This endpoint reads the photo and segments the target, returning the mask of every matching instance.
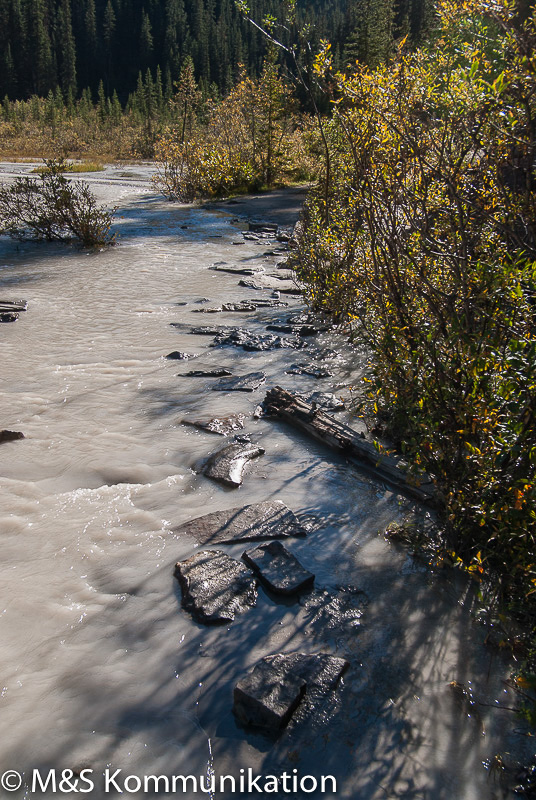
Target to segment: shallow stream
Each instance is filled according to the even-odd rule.
[[[59,795],[31,790],[32,770],[92,770],[94,800],[116,795],[100,776],[106,767],[123,770],[118,777],[150,775],[236,776],[250,767],[256,775],[335,776],[337,791],[299,791],[276,796],[344,798],[355,800],[482,800],[505,797],[483,763],[499,751],[519,755],[527,741],[509,709],[515,702],[503,682],[511,667],[498,652],[484,646],[486,631],[474,620],[475,592],[449,572],[433,572],[378,534],[410,504],[327,450],[280,423],[250,417],[270,385],[308,392],[320,389],[345,394],[363,362],[338,341],[342,355],[328,358],[335,334],[323,334],[311,349],[334,376],[324,379],[285,374],[291,364],[313,358],[304,351],[247,352],[231,347],[212,348],[210,337],[189,335],[169,323],[244,325],[258,331],[303,306],[299,297],[282,297],[290,306],[248,313],[193,314],[199,307],[272,294],[238,286],[238,276],[207,269],[218,261],[240,266],[263,265],[269,273],[282,258],[277,242],[244,240],[248,204],[201,209],[167,203],[154,193],[148,167],[112,168],[88,179],[100,200],[118,206],[118,246],[94,254],[71,245],[23,243],[0,238],[0,299],[26,298],[29,307],[16,323],[0,325],[0,428],[23,431],[26,439],[0,445],[0,535],[2,544],[0,722],[0,769],[23,772],[23,788],[0,796],[23,798]],[[197,544],[173,534],[172,528],[202,514],[271,499],[281,500],[310,523],[311,534],[289,546],[322,588],[357,587],[363,616],[334,605],[327,615],[320,605],[277,600],[260,589],[257,606],[225,627],[209,628],[196,623],[182,608],[173,564],[194,554]],[[336,693],[306,726],[292,726],[275,742],[239,727],[231,711],[233,685],[261,656],[279,652],[328,652],[346,657],[351,665]],[[245,430],[267,453],[250,464],[240,489],[224,488],[195,471],[205,458],[224,443],[222,438],[181,424],[181,420],[235,413],[247,414]],[[267,383],[252,394],[212,391],[210,378],[179,377],[179,373],[206,367],[228,367],[238,374],[264,370]],[[448,684],[454,680],[473,688],[475,704],[460,703]],[[229,788],[204,794],[215,798],[258,796]],[[164,358],[173,349],[199,355],[195,360],[177,361]],[[7,179],[29,167],[3,164],[1,169]],[[245,548],[239,544],[225,548],[238,559]],[[140,798],[154,795],[126,788],[124,794]],[[277,208],[264,216],[283,222]]]

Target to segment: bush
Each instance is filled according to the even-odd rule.
[[[444,500],[450,556],[475,574],[500,573],[505,594],[527,597],[536,591],[536,340],[534,330],[534,306],[536,299],[536,216],[534,120],[536,116],[535,16],[522,22],[509,0],[440,1],[439,30],[432,48],[408,55],[401,52],[394,64],[371,71],[360,69],[355,76],[335,76],[339,101],[330,128],[331,181],[329,197],[314,197],[308,205],[306,223],[294,260],[300,278],[307,282],[310,304],[354,325],[354,334],[367,343],[372,358],[362,413],[377,417],[406,454],[416,475],[425,471],[433,477]]]
[[[98,246],[112,244],[115,237],[110,232],[113,212],[97,205],[96,201],[87,184],[80,182],[71,182],[62,174],[67,167],[63,161],[47,160],[42,174],[37,178],[19,178],[11,185],[0,188],[0,230],[16,238],[22,239],[27,238],[44,239],[48,241],[76,238],[85,246]]]

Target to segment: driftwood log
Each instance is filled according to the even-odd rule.
[[[275,387],[267,392],[264,402],[264,411],[267,416],[281,419],[302,430],[361,466],[365,466],[377,478],[392,485],[398,490],[428,504],[438,505],[437,491],[432,482],[428,480],[417,485],[414,479],[406,474],[406,463],[399,457],[380,453],[373,444],[365,440],[355,431],[296,395],[279,387]]]

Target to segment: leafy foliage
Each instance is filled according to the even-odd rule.
[[[478,576],[490,571],[500,571],[507,596],[536,592],[536,508],[536,340],[534,330],[534,305],[536,297],[536,196],[535,192],[536,26],[534,10],[523,20],[510,0],[441,0],[437,36],[431,47],[409,55],[401,48],[394,64],[334,77],[337,94],[329,134],[331,165],[329,208],[323,195],[311,201],[295,260],[299,276],[307,282],[310,302],[341,320],[353,320],[354,334],[366,342],[372,354],[363,414],[379,417],[410,459],[416,477],[426,470],[443,494],[451,557]]]
[[[80,182],[71,182],[62,174],[65,170],[64,161],[45,161],[46,168],[38,178],[25,177],[17,179],[12,185],[0,187],[0,230],[16,238],[23,239],[29,237],[50,241],[76,238],[85,246],[97,246],[111,244],[114,238],[110,231],[112,220],[111,212],[98,206],[87,184]]]
[[[247,77],[244,72],[238,84],[223,101],[206,103],[204,123],[194,117],[192,98],[197,97],[195,85],[188,81],[186,91],[180,81],[173,103],[180,111],[178,124],[166,131],[157,141],[155,153],[159,168],[155,183],[169,199],[189,201],[199,197],[225,194],[229,192],[264,186],[271,186],[280,179],[308,176],[313,169],[312,159],[307,154],[306,137],[313,138],[311,122],[293,112],[289,87],[281,77],[275,60],[268,59],[258,80]]]

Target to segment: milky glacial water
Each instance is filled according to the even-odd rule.
[[[334,377],[322,380],[285,374],[289,365],[310,358],[290,351],[259,353],[209,346],[211,338],[187,335],[169,323],[245,325],[257,330],[289,313],[285,308],[240,315],[192,313],[204,298],[213,303],[248,299],[257,293],[238,285],[238,276],[208,270],[216,261],[275,269],[278,243],[244,241],[246,203],[217,210],[169,204],[154,192],[148,166],[129,166],[86,177],[99,199],[117,207],[118,245],[97,253],[62,244],[19,243],[0,238],[0,299],[26,298],[29,308],[16,323],[0,325],[0,428],[24,431],[25,439],[0,445],[0,525],[2,573],[0,607],[0,769],[21,772],[24,786],[0,797],[59,797],[61,791],[31,791],[33,770],[89,770],[94,800],[119,794],[102,782],[104,769],[121,770],[119,777],[153,775],[236,776],[250,768],[259,775],[335,776],[337,791],[278,793],[272,796],[432,800],[483,800],[505,796],[482,763],[498,752],[526,753],[527,737],[509,709],[515,702],[503,682],[512,666],[483,643],[487,632],[474,619],[475,592],[449,572],[432,573],[400,547],[387,543],[378,533],[407,509],[393,491],[281,423],[250,417],[272,384],[306,392],[321,389],[345,394],[363,361],[348,350],[328,362]],[[181,607],[173,567],[196,551],[196,542],[173,534],[173,527],[201,514],[276,498],[313,522],[310,536],[288,545],[324,588],[353,586],[363,591],[363,617],[319,624],[305,605],[260,593],[256,607],[225,627],[209,628],[196,623]],[[328,652],[346,657],[351,665],[336,693],[306,726],[291,728],[275,741],[239,727],[231,711],[233,685],[261,656],[279,652]],[[245,429],[267,452],[250,465],[241,489],[222,488],[196,470],[225,440],[184,425],[180,421],[239,411],[249,416]],[[211,379],[180,377],[187,369],[219,366],[241,374],[264,369],[267,383],[253,394],[212,392]],[[477,706],[458,704],[448,682],[458,681],[472,687]],[[258,797],[237,785],[236,791],[176,792],[175,796]],[[200,355],[192,362],[166,360],[172,349]],[[2,165],[4,180],[28,171],[27,165]],[[123,795],[153,797],[131,781]],[[225,551],[239,558],[246,546],[231,545]],[[303,308],[300,298],[288,298],[291,312]],[[319,346],[332,347],[334,334],[324,334]]]

